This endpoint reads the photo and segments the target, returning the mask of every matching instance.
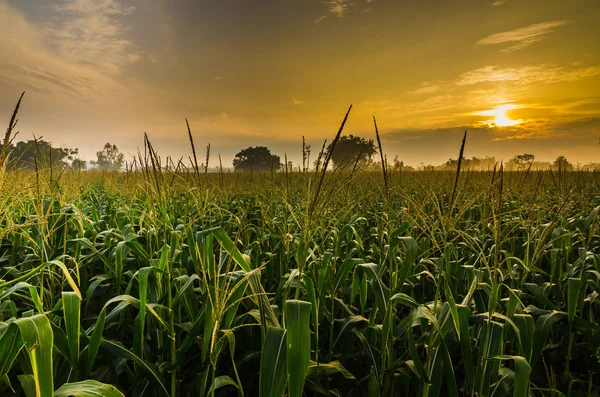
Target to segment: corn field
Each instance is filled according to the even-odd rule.
[[[593,173],[513,173],[462,172],[452,205],[454,174],[426,172],[390,173],[386,191],[380,173],[326,174],[319,192],[315,191],[320,174],[302,173],[248,176],[235,174],[197,176],[169,171],[112,173],[66,171],[51,181],[50,170],[3,172],[0,199],[0,367],[0,395],[55,396],[284,396],[318,395],[343,396],[597,396],[600,383],[598,305],[600,259],[599,176]]]
[[[502,167],[492,172],[418,172],[364,172],[360,170],[326,172],[322,170],[249,175],[242,173],[202,174],[164,165],[146,138],[146,157],[125,172],[54,170],[41,167],[33,171],[0,171],[0,396],[292,396],[600,396],[600,330],[598,325],[600,280],[600,176],[592,172],[503,172]]]

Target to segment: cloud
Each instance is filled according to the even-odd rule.
[[[230,121],[230,117],[228,113],[226,112],[220,112],[214,116],[212,121],[214,125],[215,124],[222,123],[226,123]]]
[[[492,6],[500,6],[505,4],[506,2],[506,0],[497,0],[492,3]]]
[[[75,62],[93,67],[102,73],[112,75],[121,73],[124,68],[139,61],[143,58],[143,54],[127,36],[127,27],[121,20],[134,13],[137,7],[131,5],[127,5],[118,0],[105,0],[101,1],[89,0],[63,0],[61,3],[53,6],[54,15],[52,15],[51,21],[45,24],[43,30],[49,45],[54,48],[63,56]]]
[[[421,87],[412,91],[409,91],[410,94],[417,95],[428,94],[435,93],[441,90],[441,86],[434,82],[426,81],[421,83]]]
[[[382,137],[382,144],[389,152],[398,153],[400,159],[411,165],[417,165],[424,159],[431,164],[441,164],[449,158],[456,158],[464,131],[468,130],[465,157],[477,156],[481,157],[490,155],[495,156],[498,161],[511,159],[515,154],[522,153],[526,144],[526,151],[535,155],[538,161],[551,161],[560,155],[566,155],[570,160],[575,159],[583,162],[596,161],[597,155],[597,132],[600,127],[600,117],[591,117],[584,119],[569,119],[553,120],[544,118],[528,121],[517,126],[484,128],[463,124],[448,128],[400,128],[388,130]],[[569,145],[565,145],[565,140],[569,140]]]
[[[297,100],[296,98],[292,98],[292,104],[295,105],[301,105],[305,103],[305,102],[301,100]]]
[[[313,23],[319,23],[328,18],[328,16],[333,16],[342,19],[351,11],[355,11],[358,9],[364,12],[371,12],[372,8],[373,0],[364,0],[364,4],[360,4],[354,0],[321,0],[327,9],[327,13],[324,15],[318,17]]]
[[[600,77],[600,66],[540,64],[512,67],[486,66],[468,71],[448,80],[425,81],[413,89],[391,98],[374,98],[358,103],[357,112],[374,113],[391,129],[408,129],[415,127],[436,129],[451,126],[487,127],[498,125],[506,133],[513,126],[513,133],[493,137],[504,139],[519,139],[532,138],[535,134],[546,133],[549,127],[562,122],[569,117],[576,119],[591,117],[600,117],[599,97],[570,98],[566,101],[555,99],[551,101],[544,93],[547,89],[543,84],[556,84],[561,87],[569,87],[569,83],[587,78],[594,82]]]
[[[525,85],[535,83],[552,83],[572,81],[576,81],[585,78],[595,76],[600,74],[600,66],[578,67],[572,67],[560,66],[549,64],[543,64],[539,65],[533,65],[503,68],[496,66],[487,66],[469,71],[464,73],[459,76],[456,82],[457,85],[470,85],[482,83],[507,82],[511,82],[517,85]]]
[[[541,23],[527,26],[513,30],[490,35],[478,41],[477,44],[481,46],[487,45],[512,44],[511,46],[503,49],[502,51],[513,51],[522,49],[534,43],[542,40],[545,36],[554,31],[554,29],[567,23],[567,21],[548,21]]]
[[[344,17],[348,10],[349,10],[355,5],[351,1],[347,0],[330,0],[326,2],[329,12],[333,14],[339,18]]]
[[[105,93],[120,89],[120,85],[110,76],[99,73],[98,69],[85,64],[75,62],[65,56],[56,54],[48,48],[47,37],[44,33],[40,31],[39,26],[29,21],[20,13],[6,3],[0,0],[0,26],[5,27],[4,33],[0,40],[0,53],[11,55],[2,59],[0,63],[0,78],[9,89],[18,92],[25,90],[48,94],[51,98],[66,97],[88,100],[96,98]]]
[[[225,80],[225,77],[223,76],[217,76],[212,79],[215,81],[221,81]]]
[[[7,81],[20,83],[23,90],[32,90],[50,95],[54,95],[58,93],[63,93],[74,98],[78,98],[96,94],[100,91],[93,85],[89,78],[79,75],[72,75],[68,76],[55,71],[47,69],[41,66],[29,66],[9,64],[0,64],[0,77]]]

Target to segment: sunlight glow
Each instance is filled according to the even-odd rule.
[[[512,119],[507,116],[507,111],[514,109],[519,108],[519,106],[511,104],[506,104],[497,106],[490,110],[483,111],[477,114],[484,116],[489,116],[493,117],[493,120],[486,121],[485,124],[491,127],[505,127],[514,126],[519,124],[524,121],[521,119]]]

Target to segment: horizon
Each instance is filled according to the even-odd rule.
[[[33,133],[56,146],[78,148],[82,159],[91,160],[107,141],[118,146],[128,159],[142,146],[145,131],[160,155],[187,158],[191,153],[184,119],[188,117],[197,148],[211,144],[213,160],[219,153],[227,167],[237,152],[248,146],[264,146],[296,165],[301,161],[302,135],[316,154],[325,139],[332,140],[350,103],[354,105],[343,134],[375,139],[372,116],[376,115],[383,148],[390,163],[396,155],[407,165],[438,164],[457,157],[463,132],[468,130],[465,158],[490,156],[506,162],[519,153],[533,153],[538,161],[551,161],[563,154],[572,164],[596,163],[599,156],[600,118],[600,5],[587,2],[490,0],[464,3],[377,0],[285,1],[263,0],[252,3],[236,0],[200,4],[191,1],[109,0],[16,1],[0,0],[0,20],[6,33],[0,39],[0,50],[7,55],[0,64],[0,107],[7,121],[22,90],[26,92],[19,114],[18,140],[30,140]]]

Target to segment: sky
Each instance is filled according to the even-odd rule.
[[[241,148],[264,144],[283,159],[285,153],[296,165],[301,158],[302,135],[317,153],[324,139],[332,140],[350,104],[354,105],[344,132],[374,139],[372,115],[376,116],[384,150],[389,160],[397,156],[408,165],[437,164],[458,156],[463,130],[469,130],[464,156],[494,156],[505,161],[520,153],[533,153],[538,160],[550,161],[562,154],[574,163],[600,162],[600,4],[595,0],[59,0],[0,0],[0,109],[7,123],[21,91],[26,91],[19,117],[19,140],[30,140],[34,134],[58,146],[77,147],[84,159],[91,160],[107,141],[117,145],[129,160],[142,145],[145,131],[160,155],[187,159],[191,153],[185,122],[188,118],[197,149],[211,143],[213,159],[220,153],[226,167]]]

